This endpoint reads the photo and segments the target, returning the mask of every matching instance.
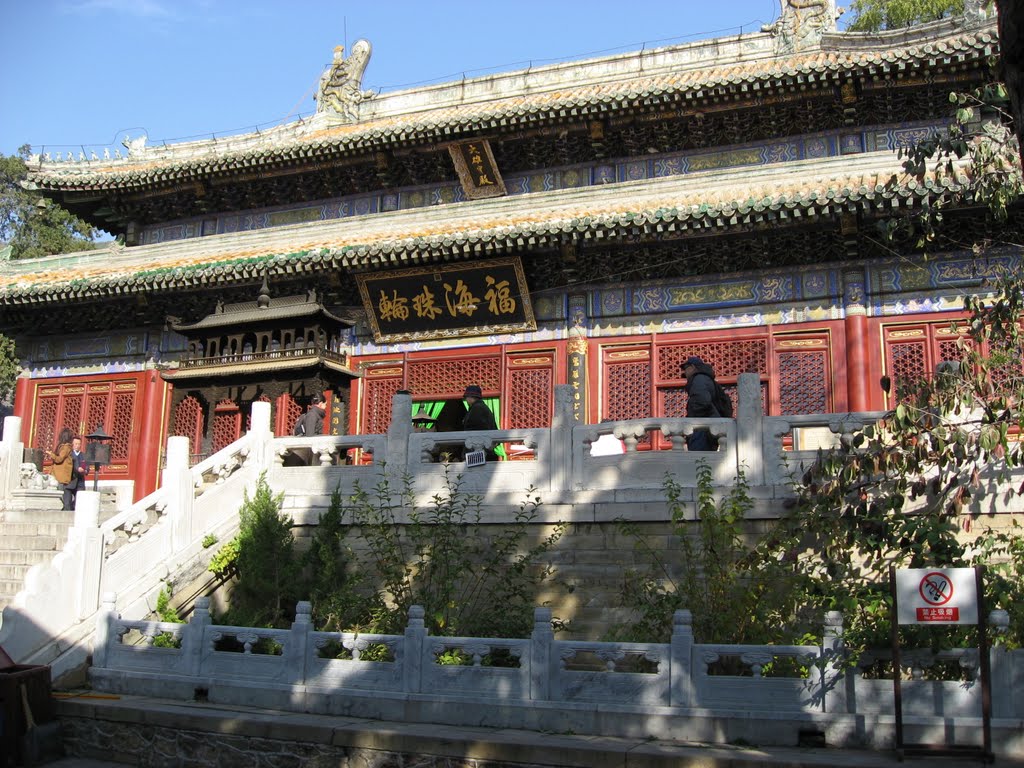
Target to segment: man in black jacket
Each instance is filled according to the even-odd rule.
[[[323,434],[323,423],[326,411],[323,406],[324,400],[323,396],[319,393],[314,393],[311,398],[311,403],[308,409],[296,422],[292,433],[297,436],[315,436]]]
[[[468,409],[464,419],[462,429],[468,431],[492,431],[498,428],[492,413],[484,402],[481,387],[477,385],[468,385],[465,390],[463,397],[468,405]],[[488,462],[497,460],[497,455],[493,449],[489,449],[485,451]]]
[[[721,415],[714,406],[715,382],[713,368],[696,356],[687,358],[683,365],[683,372],[687,380],[686,389],[688,395],[686,410],[686,417],[717,417]],[[715,451],[718,447],[717,440],[707,428],[693,430],[687,441],[688,451]]]

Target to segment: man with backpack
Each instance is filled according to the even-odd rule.
[[[683,373],[687,380],[686,389],[688,395],[686,410],[686,417],[724,417],[731,418],[733,414],[732,403],[724,389],[715,381],[713,369],[699,357],[691,356],[683,363]],[[718,449],[718,439],[705,427],[693,431],[687,440],[688,451],[714,451]]]

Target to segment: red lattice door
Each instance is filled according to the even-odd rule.
[[[521,354],[509,355],[506,360],[506,393],[502,400],[503,406],[501,412],[504,428],[513,429],[547,428],[551,426],[554,406],[554,354],[542,352],[529,352]]]
[[[834,408],[833,390],[834,386],[829,336],[825,333],[775,338],[774,351],[776,375],[774,384],[778,415],[795,415],[832,413]]]
[[[402,366],[388,366],[375,369],[367,369],[362,384],[362,434],[385,434],[391,422],[393,397],[402,387]]]
[[[302,408],[289,393],[285,393],[277,398],[274,409],[273,423],[275,436],[290,436],[296,422],[302,413]]]
[[[219,451],[240,438],[241,432],[242,417],[239,405],[233,401],[225,399],[217,403],[215,407],[211,427],[211,454]]]
[[[133,427],[141,422],[139,410],[138,383],[135,378],[84,382],[41,384],[36,393],[34,426],[30,444],[34,447],[51,450],[61,429],[66,428],[83,437],[99,427],[112,436],[111,447],[111,463],[101,469],[101,476],[119,479],[133,477],[134,446],[141,437]]]
[[[890,324],[883,326],[884,372],[891,380],[890,392],[886,396],[886,408],[899,400],[906,391],[920,381],[932,378],[940,362],[949,361],[959,364],[963,358],[963,350],[959,341],[961,333],[952,327],[949,319],[941,321],[906,324]]]
[[[191,459],[193,463],[202,452],[202,442],[205,422],[202,404],[196,397],[190,395],[182,399],[175,409],[171,434],[175,436],[184,436],[189,439]]]

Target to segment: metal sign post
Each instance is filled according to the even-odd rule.
[[[897,569],[890,566],[890,580],[892,599],[891,621],[896,749],[900,761],[907,754],[977,755],[989,763],[993,760],[991,733],[991,675],[983,587],[984,567],[964,568]],[[909,624],[946,625],[976,624],[978,641],[983,729],[983,745],[925,744],[906,744],[904,740],[899,626]]]

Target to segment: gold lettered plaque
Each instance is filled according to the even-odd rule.
[[[487,140],[482,139],[473,141],[449,145],[448,149],[466,198],[472,200],[506,195],[507,191]]]
[[[378,343],[436,338],[473,336],[536,330],[536,324],[521,263],[518,258],[504,258],[457,265],[442,265],[357,275],[360,293]]]

